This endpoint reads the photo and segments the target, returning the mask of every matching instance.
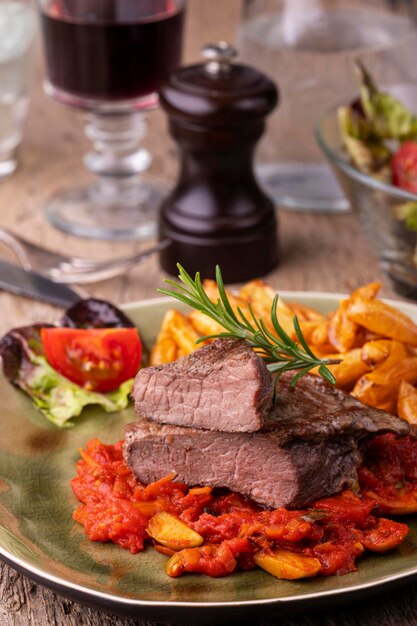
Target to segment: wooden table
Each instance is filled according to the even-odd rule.
[[[43,203],[55,190],[63,186],[72,186],[86,178],[81,159],[88,145],[82,134],[81,115],[50,102],[42,93],[41,84],[42,67],[39,61],[33,88],[33,95],[19,170],[12,178],[0,184],[0,225],[9,227],[38,242],[74,253],[106,258],[112,254],[128,253],[140,249],[140,244],[98,242],[73,238],[56,231],[45,222],[42,212]],[[280,210],[281,265],[267,278],[275,289],[346,291],[366,282],[383,279],[371,254],[354,216],[350,214],[337,216],[304,214]],[[113,617],[75,604],[59,597],[0,563],[0,626],[71,626],[77,624],[85,626],[131,626],[136,622]],[[417,624],[417,586],[409,584],[394,593],[381,592],[376,599],[336,610],[326,611],[285,622],[287,626],[306,625],[310,626],[345,625],[393,625]],[[223,39],[233,41],[240,8],[240,0],[190,0],[186,37],[185,61],[198,60],[200,46],[207,41]],[[157,262],[154,258],[121,278],[91,286],[91,293],[122,303],[154,296],[162,278]],[[166,121],[160,111],[149,116],[150,128],[146,144],[152,147],[154,157],[153,172],[168,180],[174,180],[177,163],[175,148],[166,133]],[[6,294],[0,293],[0,333],[10,327],[39,320],[56,320],[57,309]],[[387,284],[383,290],[384,295],[394,295]]]

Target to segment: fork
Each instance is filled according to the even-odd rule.
[[[33,270],[50,278],[55,282],[64,283],[90,283],[111,278],[121,274],[167,247],[170,243],[168,239],[163,240],[156,245],[133,255],[102,261],[76,256],[69,256],[46,249],[27,240],[4,228],[0,228],[0,242],[4,243],[13,251],[19,263],[24,269]]]

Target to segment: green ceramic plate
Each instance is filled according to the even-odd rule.
[[[12,387],[1,376],[0,387],[2,409],[0,415],[0,556],[13,567],[67,597],[114,612],[156,621],[205,623],[230,620],[241,615],[247,619],[269,613],[281,615],[297,609],[305,611],[313,604],[328,604],[369,592],[382,585],[393,584],[417,574],[417,521],[410,520],[411,534],[401,548],[384,556],[367,556],[360,561],[358,572],[343,576],[292,582],[278,580],[261,571],[235,574],[218,580],[194,574],[171,580],[164,572],[165,557],[151,549],[134,556],[114,545],[93,543],[85,538],[82,527],[73,521],[71,515],[76,503],[68,482],[73,475],[79,447],[96,435],[106,443],[113,443],[123,437],[123,425],[134,420],[133,408],[109,416],[95,409],[86,410],[74,429],[59,430],[37,413],[26,396]],[[128,305],[125,310],[138,325],[147,346],[154,340],[164,313],[173,303],[163,299]],[[302,302],[326,312],[336,307],[339,295],[294,292],[281,295],[289,300]],[[397,302],[397,307],[417,319],[417,306]]]

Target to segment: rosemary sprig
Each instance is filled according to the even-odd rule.
[[[158,289],[159,293],[170,296],[202,312],[222,326],[226,331],[200,338],[197,343],[213,338],[230,337],[246,340],[253,349],[262,357],[270,371],[277,374],[276,380],[285,372],[292,370],[298,371],[292,379],[291,385],[294,386],[301,377],[312,369],[318,367],[320,375],[329,382],[335,385],[336,381],[327,365],[340,362],[333,359],[321,359],[314,355],[303,336],[297,317],[293,319],[295,333],[299,343],[290,338],[280,324],[277,315],[278,294],[274,297],[271,309],[271,322],[276,335],[269,330],[262,319],[256,318],[250,304],[248,305],[250,317],[245,315],[241,309],[237,308],[237,315],[233,310],[226,293],[220,268],[216,265],[216,282],[220,297],[216,302],[212,302],[206,293],[202,284],[200,273],[196,273],[194,281],[181,265],[177,264],[181,284],[167,279],[164,281],[174,289]]]

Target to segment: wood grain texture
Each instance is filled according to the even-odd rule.
[[[141,244],[97,242],[74,238],[55,231],[43,220],[42,207],[46,199],[59,188],[88,180],[80,159],[88,147],[82,132],[82,115],[53,104],[43,95],[41,87],[42,63],[38,60],[27,130],[21,153],[21,165],[15,176],[0,184],[0,224],[20,232],[33,240],[67,252],[102,257],[140,250]],[[353,215],[333,216],[304,214],[280,211],[281,265],[267,278],[275,289],[347,291],[367,281],[383,280]],[[0,626],[9,626],[145,626],[145,622],[119,618],[86,608],[61,598],[0,562]],[[380,589],[375,599],[358,602],[344,607],[280,621],[285,626],[401,626],[417,624],[417,585],[409,585],[389,594]],[[190,0],[187,24],[185,57],[187,61],[198,59],[199,49],[206,41],[224,39],[233,40],[240,8],[240,0]],[[92,293],[120,303],[152,297],[163,277],[154,258],[121,278],[98,284],[91,288]],[[153,173],[169,181],[174,179],[177,166],[175,147],[166,135],[166,122],[161,111],[149,115],[149,134],[145,142],[154,154]],[[0,293],[0,333],[12,326],[40,320],[49,321],[56,319],[60,312],[52,307]],[[390,297],[394,294],[387,284],[382,292]],[[267,625],[260,614],[260,623]]]

